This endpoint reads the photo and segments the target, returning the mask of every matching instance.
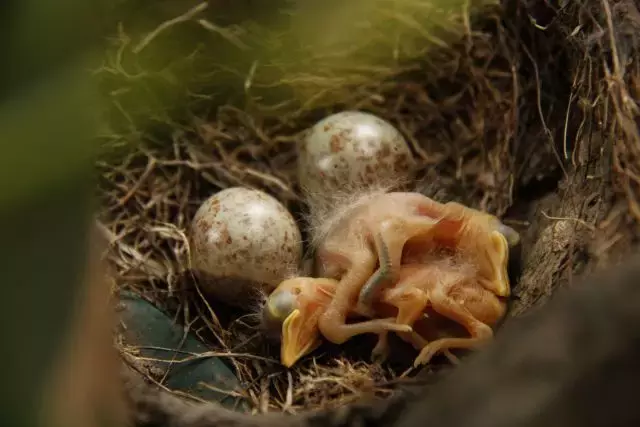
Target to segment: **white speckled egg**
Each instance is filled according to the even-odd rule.
[[[302,247],[300,231],[292,215],[278,200],[262,191],[240,187],[233,187],[221,191],[204,201],[193,218],[190,231],[192,264],[202,280],[201,285],[209,295],[232,305],[246,306],[247,298],[251,298],[261,290],[270,291],[298,268],[302,257]]]
[[[408,145],[398,130],[389,123],[371,114],[357,111],[344,111],[330,116],[320,121],[307,131],[299,147],[298,178],[302,188],[312,193],[350,188],[391,185],[410,181],[415,175],[416,164]]]

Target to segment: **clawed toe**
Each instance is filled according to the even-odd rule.
[[[430,362],[433,357],[434,357],[438,350],[430,346],[426,346],[421,350],[419,354],[414,360],[413,367],[417,368]]]
[[[389,330],[396,332],[402,332],[409,333],[414,331],[412,327],[413,326],[394,323],[389,325],[388,326]]]
[[[384,346],[376,346],[372,351],[371,355],[371,359],[373,363],[382,363],[386,361],[388,357],[389,353],[389,351],[388,347]]]
[[[401,323],[397,323],[395,318],[389,318],[385,319],[380,319],[378,322],[379,328],[379,333],[388,332],[405,333],[409,333],[413,332],[412,326],[407,324]]]

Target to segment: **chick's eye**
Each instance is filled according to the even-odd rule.
[[[519,233],[512,228],[499,222],[499,224],[497,228],[499,232],[505,236],[510,247],[516,246],[520,242],[520,237]]]
[[[296,300],[294,294],[288,291],[283,291],[279,292],[276,292],[269,296],[266,306],[268,313],[274,320],[283,321],[291,314],[296,307]]]
[[[292,292],[288,290],[281,290],[273,293],[268,297],[262,309],[262,325],[267,336],[272,339],[281,340],[282,327],[285,320],[298,306],[296,298]]]

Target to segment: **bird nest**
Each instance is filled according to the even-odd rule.
[[[326,346],[290,369],[280,366],[278,348],[261,337],[255,309],[243,311],[206,299],[189,271],[187,230],[199,204],[213,193],[229,186],[249,186],[274,195],[301,221],[306,208],[295,178],[296,142],[303,131],[328,113],[349,109],[368,111],[390,122],[404,134],[421,168],[413,189],[442,202],[452,200],[493,213],[522,233],[522,251],[509,316],[517,316],[544,302],[557,287],[570,286],[575,277],[621,259],[635,243],[640,216],[638,106],[640,79],[638,31],[640,13],[632,1],[584,2],[569,0],[554,8],[547,1],[488,3],[471,11],[463,7],[448,16],[446,32],[426,26],[419,14],[394,16],[405,34],[414,34],[412,50],[399,59],[361,55],[357,45],[342,55],[363,62],[348,67],[324,51],[309,58],[309,69],[298,69],[259,49],[260,64],[236,53],[259,38],[248,29],[271,25],[256,18],[250,21],[231,16],[217,24],[206,2],[179,14],[170,7],[147,14],[145,26],[130,35],[127,20],[119,27],[99,76],[112,95],[111,124],[104,134],[106,151],[98,165],[101,176],[100,227],[111,243],[109,259],[119,289],[133,291],[167,312],[187,331],[193,331],[211,350],[204,354],[173,354],[174,363],[185,357],[221,357],[235,368],[252,412],[289,412],[345,405],[368,394],[388,398],[404,383],[429,380],[429,373],[451,366],[438,358],[418,375],[410,367],[411,353],[381,365],[368,361],[374,342],[363,336],[343,346]],[[142,369],[152,383],[163,387],[163,374]],[[136,349],[124,346],[120,349],[133,364],[139,358]],[[391,52],[390,41],[379,50]],[[215,58],[210,43],[221,50]]]

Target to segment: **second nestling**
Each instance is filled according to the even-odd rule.
[[[394,192],[368,194],[359,198],[337,218],[327,222],[327,229],[318,231],[315,278],[299,277],[283,281],[269,297],[264,308],[264,315],[269,325],[280,325],[282,336],[282,363],[289,367],[319,344],[319,335],[336,344],[343,343],[356,335],[367,333],[377,334],[381,339],[375,350],[376,356],[384,355],[388,331],[395,332],[421,350],[416,363],[426,363],[436,352],[450,348],[470,348],[493,336],[491,327],[504,315],[504,299],[511,292],[507,269],[510,248],[519,242],[518,234],[491,215],[453,202],[442,204],[418,193]],[[428,342],[413,326],[423,315],[427,307],[465,327],[469,334],[468,338],[450,338]],[[347,324],[347,317],[361,315],[370,319]]]

